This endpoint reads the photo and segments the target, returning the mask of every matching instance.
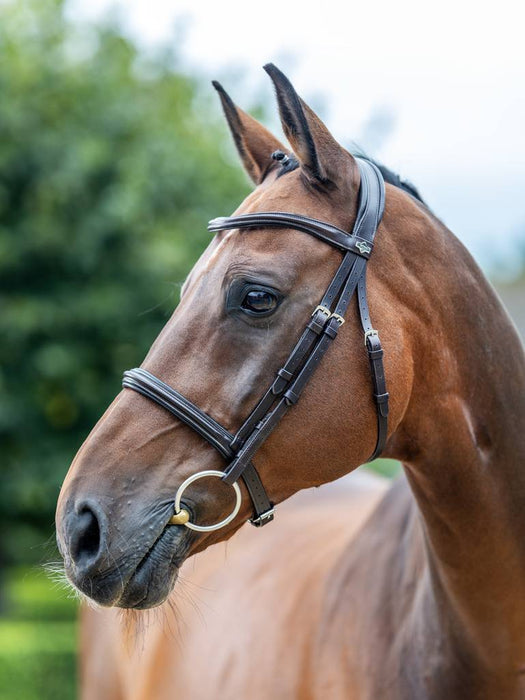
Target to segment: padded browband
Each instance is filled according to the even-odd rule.
[[[144,369],[133,369],[124,373],[123,386],[134,390],[159,404],[198,433],[226,459],[231,460],[225,470],[223,480],[229,484],[242,477],[252,498],[255,514],[251,521],[253,525],[261,526],[273,519],[273,508],[258,474],[251,460],[259,447],[266,439],[289,408],[296,403],[309,380],[344,321],[344,316],[353,293],[357,288],[358,309],[371,369],[373,390],[377,417],[377,441],[370,460],[375,459],[383,449],[387,436],[388,396],[383,365],[383,352],[377,331],[372,327],[366,292],[366,264],[372,250],[374,236],[384,211],[384,183],[380,172],[371,162],[356,158],[361,177],[357,217],[351,235],[330,224],[297,214],[277,212],[265,212],[218,218],[211,221],[208,228],[213,231],[275,227],[293,228],[316,237],[344,252],[343,259],[330,284],[285,363],[278,371],[274,380],[235,435],[231,433],[185,397]]]
[[[257,213],[228,217],[219,217],[209,221],[208,230],[212,232],[235,228],[278,228],[289,227],[309,234],[343,251],[349,251],[368,260],[372,251],[373,244],[369,241],[356,235],[350,235],[346,232],[330,224],[297,214],[280,212],[257,212]]]

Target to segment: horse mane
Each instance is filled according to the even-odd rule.
[[[409,194],[428,209],[428,206],[421,196],[417,188],[409,180],[402,180],[400,176],[382,164],[367,156],[360,156],[377,166],[386,182],[393,185]]]
[[[413,183],[408,180],[404,180],[396,173],[381,163],[367,155],[363,150],[358,147],[354,147],[350,151],[352,155],[366,160],[376,166],[380,171],[385,181],[386,182],[404,191],[426,207],[430,211],[428,206]]]

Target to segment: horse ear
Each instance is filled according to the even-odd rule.
[[[341,172],[342,159],[348,160],[349,155],[337,142],[320,119],[298,95],[288,78],[273,64],[269,63],[263,67],[270,77],[275,87],[282,126],[285,134],[307,175],[321,182],[334,181]]]
[[[275,150],[286,151],[285,147],[263,126],[259,122],[235,105],[220,83],[216,81],[211,82],[219,94],[224,112],[236,146],[246,171],[255,184],[260,184],[264,178],[273,162],[271,156]]]

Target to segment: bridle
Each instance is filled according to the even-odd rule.
[[[254,515],[249,521],[256,526],[261,526],[273,520],[274,508],[252,462],[255,453],[290,407],[298,401],[303,390],[344,321],[344,315],[356,288],[360,319],[370,363],[377,416],[377,441],[369,462],[381,454],[387,434],[388,398],[383,363],[383,352],[377,331],[372,327],[366,292],[366,264],[372,252],[373,240],[384,210],[384,181],[377,167],[368,161],[356,158],[360,173],[359,204],[355,223],[351,235],[330,224],[297,214],[274,212],[263,212],[213,219],[207,229],[214,232],[231,229],[280,228],[293,228],[318,238],[343,252],[343,259],[319,304],[314,310],[303,332],[283,366],[279,369],[273,382],[234,435],[177,391],[144,369],[138,368],[124,372],[123,387],[135,390],[163,407],[209,442],[229,463],[224,471],[206,470],[192,475],[180,485],[175,498],[175,515],[172,521],[198,531],[211,531],[229,524],[240,509],[241,495],[237,480],[242,477],[254,505]],[[235,488],[236,506],[228,517],[213,525],[203,526],[190,522],[188,512],[180,507],[182,494],[191,483],[207,476],[217,476]]]
[[[254,515],[249,522],[259,527],[273,520],[274,508],[252,462],[255,453],[290,407],[297,403],[303,390],[344,321],[345,312],[356,288],[360,319],[370,364],[377,415],[377,436],[376,445],[368,461],[375,459],[383,449],[387,434],[388,398],[383,363],[383,352],[377,331],[372,327],[366,292],[366,264],[372,252],[374,236],[383,214],[385,191],[382,175],[373,163],[356,157],[360,175],[359,203],[356,220],[351,234],[330,224],[297,214],[276,212],[262,212],[212,219],[207,230],[214,232],[231,229],[292,228],[311,235],[342,251],[343,259],[327,289],[283,366],[277,371],[275,379],[234,435],[180,393],[144,369],[137,368],[124,372],[123,387],[134,390],[157,403],[194,430],[217,450],[228,462],[224,471],[208,470],[193,474],[180,485],[175,498],[175,515],[170,522],[199,531],[212,531],[229,524],[238,513],[241,503],[241,494],[237,481],[242,476],[254,506]],[[192,482],[208,476],[217,476],[235,489],[236,505],[228,517],[212,525],[198,525],[191,522],[189,512],[182,507],[182,494]]]

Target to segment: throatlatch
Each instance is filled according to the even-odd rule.
[[[382,175],[373,163],[356,157],[361,177],[357,217],[351,234],[330,224],[297,214],[276,212],[265,212],[213,219],[207,229],[214,232],[231,229],[293,228],[313,236],[339,249],[343,254],[342,262],[284,365],[279,369],[273,382],[242,425],[234,435],[174,389],[143,369],[137,368],[124,372],[123,387],[132,389],[162,406],[208,441],[228,462],[224,472],[212,470],[198,472],[181,484],[175,497],[175,522],[195,530],[208,531],[223,527],[233,520],[240,507],[240,492],[237,481],[241,476],[253,501],[254,515],[249,521],[256,526],[261,526],[274,519],[274,509],[252,461],[253,456],[291,406],[297,403],[303,390],[343,323],[346,310],[356,288],[360,319],[364,335],[364,343],[369,357],[377,415],[377,436],[376,445],[369,461],[375,459],[382,451],[387,435],[388,398],[383,362],[383,352],[377,331],[372,326],[366,292],[366,264],[372,252],[374,237],[383,214],[385,190]],[[215,525],[199,526],[182,516],[182,494],[190,483],[206,476],[217,476],[235,488],[236,502],[234,510],[228,517]]]

